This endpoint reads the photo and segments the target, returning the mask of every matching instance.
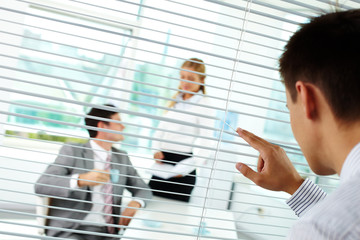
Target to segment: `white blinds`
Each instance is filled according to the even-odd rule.
[[[58,152],[62,146],[70,146],[71,142],[83,143],[89,140],[87,129],[97,129],[85,125],[83,120],[91,108],[115,110],[102,104],[110,103],[120,109],[121,121],[91,117],[95,119],[124,124],[124,141],[114,146],[127,152],[112,153],[120,157],[129,157],[140,177],[118,172],[119,179],[144,180],[147,184],[151,178],[154,160],[153,153],[167,148],[170,153],[184,152],[192,158],[180,168],[193,176],[192,169],[197,169],[195,187],[190,196],[190,203],[155,197],[134,216],[130,224],[122,234],[124,239],[284,239],[296,217],[285,204],[286,194],[263,190],[243,178],[235,169],[235,163],[241,161],[256,167],[257,153],[237,137],[233,129],[239,126],[284,147],[300,173],[304,176],[312,179],[330,193],[338,183],[337,177],[319,177],[312,173],[292,135],[286,106],[284,86],[281,84],[277,70],[277,61],[288,38],[308,18],[330,10],[360,8],[358,0],[335,4],[320,0],[308,2],[294,1],[251,1],[211,0],[205,1],[149,0],[122,1],[118,0],[94,1],[80,0],[14,0],[2,2],[0,6],[0,65],[1,69],[0,104],[0,176],[0,239],[55,239],[43,234],[43,230],[61,230],[65,232],[80,232],[69,227],[74,224],[90,225],[97,224],[88,219],[64,219],[60,216],[49,216],[40,211],[46,204],[43,197],[66,201],[66,197],[50,193],[36,195],[33,186],[49,165],[57,158],[71,158],[66,152]],[[181,63],[193,57],[204,60],[206,66],[205,81],[206,101],[177,101],[187,107],[167,108],[179,86]],[[118,182],[115,187],[127,187],[131,191],[113,195],[122,199],[122,210],[132,199],[130,192],[143,189],[137,186],[130,186],[125,182]],[[67,223],[62,227],[46,226],[41,220],[62,220]],[[44,189],[51,187],[59,191],[75,191],[72,187],[43,184]],[[77,178],[70,174],[59,175],[59,182]],[[84,205],[90,203],[91,199],[76,198],[72,200]],[[76,158],[96,164],[99,160],[82,156]],[[77,165],[69,167],[70,171],[86,171]],[[158,175],[168,175],[172,170],[159,170]],[[58,206],[49,206],[50,211],[63,210]],[[74,208],[74,212],[87,214],[89,210],[81,210]],[[103,212],[93,214],[102,220]],[[82,146],[82,151],[91,150],[90,146]],[[78,189],[78,194],[86,193],[86,189]],[[104,236],[104,232],[90,234]],[[192,184],[178,183],[179,187]],[[117,133],[113,130],[103,130],[109,133]],[[113,164],[120,168],[124,163]],[[193,96],[202,98],[199,92]],[[92,194],[102,193],[94,189]],[[63,166],[55,162],[54,167]],[[93,203],[104,204],[93,199]],[[175,118],[168,118],[170,112]]]

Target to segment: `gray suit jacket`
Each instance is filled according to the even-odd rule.
[[[40,177],[35,185],[35,193],[52,196],[51,202],[51,206],[59,207],[61,209],[50,209],[49,216],[81,220],[83,220],[87,214],[86,212],[80,212],[72,211],[72,209],[79,210],[88,211],[92,208],[91,197],[92,187],[86,186],[79,189],[70,189],[70,178],[62,178],[62,176],[70,177],[73,174],[79,174],[87,172],[94,168],[93,157],[93,153],[89,142],[85,144],[80,144],[62,147],[58,156],[53,164],[49,165],[45,171]],[[122,195],[125,188],[131,192],[133,197],[139,198],[145,201],[153,196],[151,191],[146,183],[141,179],[131,163],[126,153],[112,147],[112,162],[122,164],[120,165],[112,165],[112,169],[118,169],[120,173],[119,182],[113,186],[113,193],[117,195],[113,197],[113,203],[117,205],[121,205]],[[77,229],[80,224],[65,220],[48,219],[48,226],[70,229]],[[58,236],[65,237],[69,235],[59,230],[49,230],[45,231],[48,236]],[[121,211],[120,207],[113,207],[113,214],[120,215]],[[91,202],[79,202],[73,200],[83,200]],[[119,219],[117,217],[114,219],[116,224]],[[67,199],[60,199],[56,197],[65,198]]]

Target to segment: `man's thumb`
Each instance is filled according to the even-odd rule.
[[[237,170],[243,174],[244,176],[253,181],[253,178],[256,173],[256,172],[251,169],[251,168],[246,165],[242,163],[238,162],[236,165]]]

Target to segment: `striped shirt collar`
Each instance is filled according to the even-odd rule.
[[[360,171],[360,143],[358,143],[351,151],[348,155],[343,165],[340,175],[340,180],[341,182],[345,182],[353,178],[354,175],[359,173]]]

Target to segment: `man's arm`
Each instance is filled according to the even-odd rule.
[[[119,224],[127,226],[131,220],[131,217],[133,217],[138,209],[142,207],[145,207],[147,200],[152,198],[152,192],[148,185],[144,181],[138,174],[136,170],[132,165],[128,156],[123,156],[127,158],[125,160],[127,167],[127,172],[126,174],[127,180],[126,182],[127,190],[131,192],[133,200],[129,202],[126,209],[121,213],[122,216],[126,216],[126,218],[120,216]]]
[[[110,179],[110,175],[109,171],[100,169],[92,169],[91,171],[84,173],[78,175],[77,184],[78,187],[90,186],[94,186],[102,184],[108,182]]]
[[[127,226],[130,223],[131,219],[135,214],[140,207],[141,209],[141,205],[138,201],[132,200],[134,201],[129,202],[126,209],[121,213],[122,216],[119,221],[119,225]]]
[[[145,205],[147,201],[147,199],[152,199],[152,192],[150,188],[149,187],[139,175],[134,167],[133,167],[129,157],[124,155],[125,159],[126,166],[126,186],[127,190],[131,192],[133,198],[138,198],[144,201]],[[127,152],[122,152],[125,153]]]
[[[45,171],[40,177],[35,185],[35,193],[40,194],[62,197],[69,197],[72,192],[77,190],[81,188],[85,189],[87,186],[92,186],[102,184],[101,182],[107,182],[110,177],[108,173],[103,170],[94,169],[91,171],[83,173],[74,174],[75,161],[80,161],[81,159],[76,158],[74,151],[74,146],[63,146],[59,152],[59,154],[54,163],[49,165]],[[77,196],[81,196],[85,197],[86,192],[78,191]],[[77,177],[79,179],[74,179]]]
[[[71,146],[64,146],[60,149],[59,154],[54,163],[49,165],[45,171],[38,180],[35,185],[35,191],[37,194],[41,194],[62,197],[68,197],[70,194],[70,186],[71,176],[73,171],[72,167],[74,166],[73,150]]]
[[[316,204],[325,198],[326,198],[327,194],[317,185],[307,178],[303,183],[297,190],[286,202],[288,205],[294,212],[298,217],[302,217],[304,214]]]

